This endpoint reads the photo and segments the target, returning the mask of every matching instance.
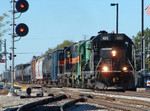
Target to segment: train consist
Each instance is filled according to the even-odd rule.
[[[104,31],[100,31],[98,35],[92,37],[88,40],[79,42],[72,45],[68,47],[54,51],[50,54],[37,58],[33,59],[30,63],[17,65],[15,68],[15,80],[18,81],[51,84],[55,83],[62,86],[80,87],[85,88],[121,88],[126,89],[135,87],[135,77],[136,77],[135,73],[134,50],[132,41],[129,37],[124,34],[120,34],[108,33]]]

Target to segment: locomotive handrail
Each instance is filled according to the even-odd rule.
[[[82,71],[86,71],[85,70],[86,65],[89,63],[89,60],[86,60],[86,61],[82,68]]]
[[[133,74],[134,72],[134,68],[129,59],[128,60],[128,61],[131,66],[133,70]]]
[[[97,75],[97,69],[102,60],[102,59],[101,57],[96,67],[96,77]]]

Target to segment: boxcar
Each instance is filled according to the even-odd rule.
[[[43,75],[42,70],[43,66],[42,68],[43,62],[44,57],[42,57],[38,59],[35,66],[37,66],[35,68],[36,74],[36,78],[35,76],[36,81],[43,82]]]

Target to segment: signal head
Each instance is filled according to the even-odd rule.
[[[16,3],[16,7],[17,11],[22,13],[27,11],[29,7],[29,5],[27,1],[25,0],[18,0]]]
[[[27,35],[29,30],[27,25],[23,23],[21,23],[17,25],[16,28],[16,32],[18,36],[23,36]]]

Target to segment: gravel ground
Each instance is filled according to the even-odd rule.
[[[17,107],[25,104],[28,103],[32,102],[46,98],[48,97],[40,98],[32,98],[20,99],[20,97],[18,96],[14,96],[2,95],[4,96],[0,95],[0,111],[6,110],[4,111],[9,111],[9,109]]]
[[[36,101],[46,98],[48,98],[47,93],[44,93],[45,97],[39,98],[32,98],[20,99],[20,96],[12,96],[4,95],[0,95],[0,111],[10,111],[15,108],[20,107],[22,105]],[[74,105],[66,110],[67,111],[115,111],[117,110],[109,109],[105,108],[105,107],[94,104],[90,104],[86,102],[81,102]],[[60,106],[69,101],[71,100],[68,99],[66,100],[64,100],[52,103],[45,105],[39,106],[28,111],[60,111]],[[32,91],[32,96],[35,96],[37,92],[41,92],[40,91],[39,89],[36,89]],[[18,91],[18,94],[21,95],[26,95],[26,92],[24,91]],[[56,89],[52,89],[50,90],[54,90]],[[60,90],[59,92],[61,92]],[[58,89],[57,90],[58,92]]]
[[[27,91],[17,90],[17,93],[19,96],[8,96],[8,91],[6,90],[1,90],[0,93],[0,111],[8,111],[13,108],[15,108],[19,106],[24,105],[24,104],[36,101],[46,98],[48,98],[48,97],[45,93],[45,97],[32,98],[20,99],[20,97],[21,96],[23,96],[27,95],[26,92]],[[35,89],[32,94],[30,95],[32,96],[34,96],[38,93],[36,92],[41,92],[38,90],[36,91]]]

